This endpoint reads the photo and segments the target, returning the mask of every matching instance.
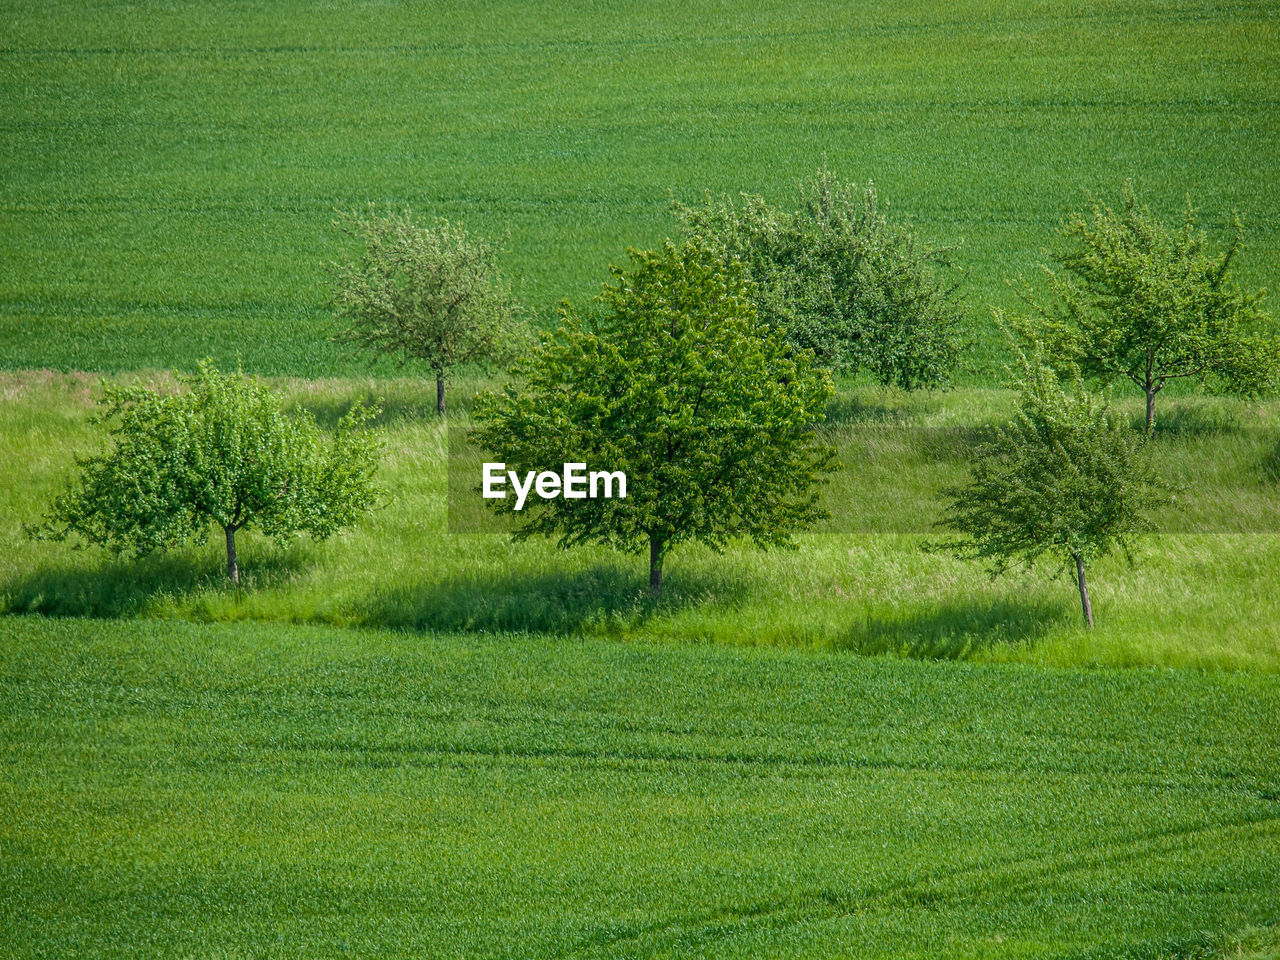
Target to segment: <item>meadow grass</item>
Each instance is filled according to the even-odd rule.
[[[1012,397],[1004,391],[972,390],[910,396],[845,386],[832,405],[832,434],[847,464],[827,494],[833,532],[801,534],[796,551],[761,552],[738,542],[720,556],[698,546],[679,547],[668,561],[664,597],[649,598],[643,559],[595,546],[563,551],[544,539],[515,543],[500,533],[460,533],[474,517],[475,493],[463,511],[446,478],[448,433],[436,416],[431,384],[417,381],[285,381],[290,398],[330,426],[357,397],[385,396],[385,503],[362,523],[321,546],[302,541],[283,550],[253,534],[242,535],[242,590],[225,584],[220,539],[136,561],[62,543],[30,542],[23,534],[73,472],[73,458],[102,448],[102,428],[89,424],[96,387],[90,377],[28,372],[0,379],[0,453],[10,482],[0,488],[0,611],[51,615],[295,622],[469,633],[504,632],[851,651],[874,655],[1071,665],[1141,665],[1280,671],[1280,593],[1269,588],[1280,560],[1279,481],[1273,473],[1280,405],[1191,398],[1164,399],[1155,450],[1173,478],[1187,485],[1179,512],[1160,517],[1163,532],[1139,540],[1132,565],[1116,556],[1090,570],[1098,629],[1083,631],[1073,581],[1043,568],[990,580],[980,566],[925,547],[946,537],[932,522],[941,513],[940,489],[963,478],[969,446],[982,425],[1006,416]],[[473,383],[457,384],[451,424],[463,429]],[[1124,397],[1119,408],[1140,417],[1138,403]]]
[[[1280,118],[1274,84],[1280,38],[1273,5],[1258,0],[1058,3],[802,2],[633,4],[334,2],[119,4],[0,2],[0,367],[106,370],[189,368],[204,355],[261,372],[315,377],[360,370],[331,344],[324,265],[339,253],[335,213],[376,201],[448,216],[505,243],[504,264],[537,320],[562,297],[590,297],[628,245],[648,245],[674,229],[668,199],[696,200],[704,191],[760,193],[780,203],[823,164],[852,181],[876,180],[883,198],[933,242],[955,245],[977,346],[965,378],[984,381],[1001,363],[987,305],[1010,305],[1004,278],[1033,270],[1061,220],[1095,194],[1114,197],[1127,176],[1160,213],[1177,217],[1189,192],[1219,235],[1238,209],[1252,242],[1239,264],[1246,282],[1276,286],[1280,232]]]
[[[1174,671],[1084,671],[880,661],[828,654],[366,631],[279,625],[203,625],[0,617],[0,950],[10,957],[626,957],[973,957],[1184,958],[1274,954],[1280,885],[1280,690],[1271,677]]]

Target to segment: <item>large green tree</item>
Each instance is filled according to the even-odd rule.
[[[960,535],[944,544],[960,556],[985,561],[994,576],[1018,562],[1030,566],[1047,557],[1057,569],[1070,568],[1075,574],[1084,620],[1092,628],[1094,621],[1086,573],[1091,562],[1119,548],[1128,558],[1133,537],[1150,528],[1149,511],[1168,501],[1168,492],[1144,457],[1145,438],[1111,414],[1106,404],[1088,394],[1078,380],[1065,390],[1054,372],[1037,358],[1024,364],[1025,379],[1015,418],[974,451],[969,482],[948,492],[951,500],[941,525]]]
[[[303,532],[320,541],[357,520],[375,502],[379,442],[373,432],[363,428],[374,411],[358,404],[341,420],[334,435],[324,438],[311,416],[285,414],[280,396],[258,381],[239,374],[223,374],[205,362],[183,391],[170,393],[143,386],[107,388],[101,419],[110,423],[111,447],[106,453],[79,461],[80,475],[54,502],[45,522],[31,533],[61,539],[73,534],[118,552],[140,556],[188,541],[203,542],[215,525],[225,534],[227,577],[239,583],[236,532],[254,525],[281,543]]]
[[[740,264],[697,242],[667,243],[657,250],[630,253],[630,261],[601,292],[598,309],[584,316],[566,305],[559,328],[517,368],[522,382],[477,398],[474,440],[516,471],[559,469],[564,462],[584,462],[591,468],[625,472],[629,482],[626,499],[556,499],[533,502],[516,536],[555,536],[563,547],[592,541],[649,554],[651,591],[661,592],[664,559],[678,543],[697,540],[719,550],[732,537],[747,537],[761,547],[792,544],[791,533],[826,515],[818,503],[818,483],[833,464],[834,452],[820,441],[815,430],[832,390],[830,379],[806,351],[792,350],[778,331],[758,322],[753,289]]]
[[[762,322],[781,331],[795,348],[811,350],[822,364],[836,371],[864,372],[879,382],[911,389],[948,383],[963,353],[962,312],[956,283],[942,278],[947,264],[946,250],[925,245],[913,231],[887,218],[872,183],[863,188],[844,183],[825,170],[801,186],[796,210],[773,206],[758,196],[707,198],[698,206],[674,205],[687,234],[742,262],[753,285],[753,299]]]
[[[357,243],[355,252],[346,251],[342,260],[331,265],[333,290],[330,305],[344,325],[334,338],[369,352],[375,358],[388,355],[401,364],[417,361],[431,371],[436,380],[438,413],[445,414],[445,382],[453,368],[461,364],[506,361],[515,338],[515,303],[496,265],[492,246],[443,218],[429,225],[418,224],[409,210],[380,213],[371,208],[338,221],[340,229]]]
[[[1255,395],[1274,390],[1280,365],[1280,340],[1260,306],[1261,294],[1241,291],[1231,279],[1230,268],[1243,245],[1239,222],[1226,248],[1217,251],[1197,224],[1190,202],[1181,224],[1170,228],[1139,203],[1131,183],[1125,183],[1119,210],[1097,201],[1088,216],[1076,212],[1062,228],[1066,246],[1057,256],[1058,270],[1045,266],[1051,297],[1042,300],[1027,289],[1023,297],[1034,310],[1031,319],[1014,323],[1048,345],[1052,362],[1062,370],[1073,365],[1086,377],[1104,381],[1124,379],[1143,391],[1146,401],[1146,429],[1154,427],[1156,397],[1171,381],[1194,379],[1218,392]]]

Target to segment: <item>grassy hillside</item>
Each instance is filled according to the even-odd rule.
[[[657,604],[648,597],[643,560],[597,547],[562,551],[546,540],[515,544],[498,533],[473,533],[477,495],[448,489],[445,431],[434,414],[434,390],[421,382],[328,381],[286,383],[293,399],[332,425],[354,398],[374,393],[386,396],[386,504],[360,526],[318,547],[304,541],[283,552],[253,534],[240,538],[244,592],[226,587],[220,539],[140,562],[116,561],[100,550],[26,541],[21,526],[36,520],[73,469],[73,458],[100,449],[102,429],[91,425],[93,380],[84,376],[12,374],[0,378],[0,456],[10,482],[0,486],[0,612],[320,623],[477,633],[494,631],[830,649],[873,654],[1069,665],[1151,665],[1280,672],[1280,592],[1268,588],[1280,563],[1279,406],[1164,398],[1156,451],[1186,487],[1178,510],[1162,517],[1163,532],[1140,543],[1134,567],[1115,557],[1090,571],[1099,629],[1083,631],[1072,579],[1025,571],[991,582],[979,566],[923,549],[943,534],[931,526],[941,510],[940,487],[962,479],[976,426],[1006,414],[1007,394],[977,389],[912,397],[846,388],[832,405],[830,434],[846,464],[825,498],[834,516],[826,531],[803,535],[797,551],[764,553],[736,544],[723,556],[693,547],[676,549],[666,567],[666,594]],[[465,426],[465,398],[473,383],[457,386],[451,424]],[[479,470],[456,475],[462,488],[479,484]]]
[[[1086,190],[1112,196],[1128,175],[1157,209],[1175,215],[1190,190],[1211,224],[1240,209],[1254,238],[1243,270],[1250,280],[1280,285],[1280,115],[1273,81],[1280,62],[1280,26],[1271,3],[1103,0],[1080,3],[909,2],[477,3],[40,3],[0,0],[0,366],[115,370],[186,367],[205,354],[264,372],[312,376],[352,370],[327,343],[322,264],[336,253],[333,212],[372,201],[412,204],[507,240],[506,265],[537,314],[563,297],[594,294],[608,262],[670,230],[667,197],[696,198],[704,190],[758,192],[777,200],[824,161],[846,178],[877,180],[883,196],[935,241],[959,244],[955,259],[967,271],[979,377],[993,366],[986,304],[1008,301],[1002,278],[1031,267],[1062,215],[1086,202]]]
[[[114,624],[0,618],[0,886],[0,951],[11,957],[605,957],[1211,957],[1276,946],[1272,932],[1242,929],[1275,922],[1280,891],[1280,692],[1268,677],[1157,672],[1078,672],[869,661],[838,656],[342,631],[293,627]]]

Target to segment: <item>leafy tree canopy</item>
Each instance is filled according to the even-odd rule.
[[[776,209],[757,196],[707,198],[697,207],[674,204],[686,234],[741,262],[754,286],[753,300],[763,324],[781,331],[794,348],[810,350],[823,365],[835,370],[865,372],[880,383],[911,389],[947,383],[965,349],[957,284],[940,279],[940,268],[947,265],[946,250],[925,246],[913,232],[886,219],[872,183],[862,189],[842,183],[825,170],[801,187],[798,210]]]
[[[333,278],[332,309],[346,324],[334,338],[378,356],[391,356],[401,364],[414,360],[426,366],[437,379],[437,410],[445,413],[445,378],[459,364],[507,361],[516,335],[513,320],[517,306],[496,266],[492,246],[444,218],[426,226],[417,223],[409,210],[379,214],[372,206],[363,213],[347,215],[337,226],[357,243],[358,252],[330,266]]]
[[[948,491],[951,502],[941,523],[961,536],[945,544],[959,556],[983,560],[995,576],[1016,562],[1031,565],[1045,557],[1075,570],[1085,621],[1092,627],[1093,618],[1085,574],[1090,562],[1119,548],[1127,558],[1133,537],[1150,528],[1149,511],[1169,501],[1168,492],[1144,457],[1145,438],[1112,415],[1107,405],[1088,394],[1078,380],[1064,390],[1056,374],[1038,358],[1025,362],[1025,379],[1015,418],[975,449],[968,484]]]
[[[1053,364],[1105,382],[1119,377],[1142,389],[1147,400],[1146,429],[1154,426],[1156,396],[1171,380],[1195,379],[1219,392],[1255,395],[1274,390],[1280,365],[1280,340],[1260,307],[1261,293],[1242,293],[1232,281],[1229,270],[1243,243],[1239,221],[1226,248],[1217,252],[1199,227],[1189,201],[1182,223],[1171,229],[1139,203],[1131,183],[1125,183],[1120,210],[1096,201],[1089,216],[1077,213],[1064,226],[1065,249],[1057,256],[1058,271],[1045,266],[1051,297],[1043,303],[1028,289],[1023,297],[1034,310],[1031,319],[1014,322],[1031,339],[1046,343]]]
[[[54,503],[45,523],[32,533],[60,539],[73,534],[118,552],[140,556],[188,541],[203,543],[212,524],[224,529],[229,579],[239,582],[234,534],[253,525],[281,543],[304,532],[320,541],[359,519],[374,503],[379,442],[372,432],[361,428],[376,412],[358,404],[341,420],[333,437],[324,439],[311,416],[284,414],[280,397],[258,381],[239,374],[222,374],[206,361],[181,393],[163,393],[151,387],[109,387],[103,397],[100,421],[111,421],[112,448],[102,455],[79,460],[80,476]]]
[[[759,324],[754,290],[741,265],[699,242],[665,243],[659,250],[631,253],[628,267],[618,268],[598,299],[600,310],[585,317],[566,304],[559,327],[517,370],[525,382],[477,398],[475,440],[518,471],[558,469],[563,462],[584,462],[592,469],[622,470],[629,480],[626,499],[547,500],[533,507],[517,535],[557,536],[562,547],[594,541],[637,552],[649,547],[651,590],[660,592],[663,560],[672,546],[694,540],[720,550],[731,537],[747,537],[760,546],[790,545],[790,534],[825,515],[817,502],[817,484],[833,464],[834,452],[820,442],[814,429],[834,388],[808,352],[792,350],[777,330]]]

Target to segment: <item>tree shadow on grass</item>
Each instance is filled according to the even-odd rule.
[[[1030,644],[1064,623],[1070,616],[1062,605],[1036,601],[1001,601],[986,603],[963,599],[938,605],[922,614],[868,618],[866,622],[851,630],[837,642],[837,648],[867,655],[890,655],[929,660],[965,660],[991,648]]]
[[[117,618],[143,614],[165,599],[176,601],[210,591],[235,592],[236,588],[227,581],[223,556],[213,551],[184,550],[179,552],[159,553],[136,560],[86,551],[78,564],[64,562],[39,566],[26,575],[0,584],[0,613],[26,613],[57,617]],[[265,548],[241,554],[241,590],[248,592],[290,579],[310,564],[303,549],[278,550]]]
[[[896,425],[905,423],[908,418],[908,413],[900,399],[886,396],[875,397],[853,392],[840,392],[830,399],[825,410],[825,422],[833,425],[856,424],[871,424]]]
[[[724,602],[740,599],[748,592],[744,583],[725,577],[683,573],[668,577],[661,597],[651,597],[637,567],[602,564],[574,571],[457,576],[439,582],[377,590],[365,601],[362,619],[369,625],[423,631],[499,633],[503,632],[565,634],[586,633],[616,637],[623,637],[657,615],[713,601]]]
[[[338,396],[326,395],[310,396],[297,402],[296,407],[308,412],[323,430],[334,431],[339,423],[357,401],[363,401],[368,407],[380,400],[380,412],[371,422],[374,426],[383,427],[400,422],[419,422],[430,425],[440,421],[436,411],[434,394],[428,401],[425,395],[418,396],[401,391],[387,395],[366,391]]]
[[[1263,480],[1272,484],[1280,485],[1280,445],[1277,445],[1276,449],[1258,465]]]
[[[1244,429],[1237,406],[1218,398],[1203,398],[1170,398],[1163,402],[1157,401],[1154,431],[1157,439],[1192,438],[1221,435],[1237,435]],[[1130,417],[1130,425],[1139,432],[1145,432],[1145,411],[1139,411]]]
[[[402,375],[396,379],[353,384],[322,385],[315,389],[294,394],[290,400],[291,407],[309,412],[323,429],[334,430],[356,401],[361,401],[368,405],[379,404],[381,413],[372,421],[377,427],[402,422],[411,422],[430,425],[448,422],[438,414],[436,407],[436,389],[434,376],[426,372],[417,378],[398,371]],[[480,378],[473,375],[449,377],[446,383],[446,403],[449,416],[465,419],[470,417],[476,396],[480,391],[497,388],[501,380],[492,377]]]
[[[991,423],[972,426],[950,426],[919,431],[919,447],[924,458],[929,462],[959,463],[967,465],[972,461],[975,451],[978,447],[995,439],[997,427]]]

